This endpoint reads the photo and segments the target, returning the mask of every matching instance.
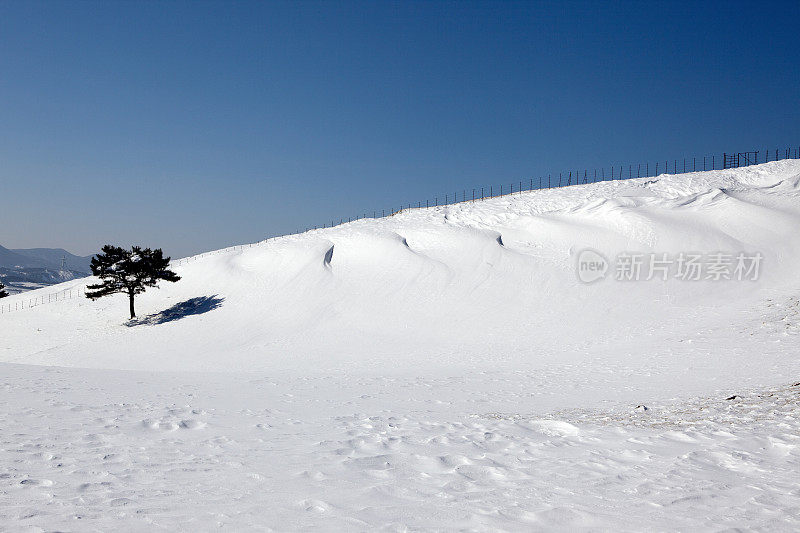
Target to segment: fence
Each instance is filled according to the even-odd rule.
[[[555,174],[495,185],[449,192],[421,201],[401,205],[396,208],[373,210],[371,218],[366,211],[362,216],[341,218],[337,224],[335,219],[329,224],[310,226],[282,236],[300,234],[309,231],[333,227],[361,219],[387,217],[411,209],[424,209],[467,202],[473,202],[522,192],[617,180],[657,176],[661,173],[669,173],[671,162],[672,174],[701,171],[736,168],[785,159],[800,159],[800,146],[796,148],[780,148],[773,150],[724,153],[718,159],[717,155],[668,160],[642,164],[610,165],[608,175],[605,167],[598,169],[571,170],[559,173],[557,179]],[[0,300],[0,314],[80,297],[86,285],[31,298],[16,299],[13,303]],[[171,266],[178,266],[207,257],[258,245],[270,239],[254,243],[234,246],[171,261]]]
[[[334,219],[330,224],[325,223],[296,230],[297,234],[312,230],[328,228],[361,219],[386,217],[411,209],[426,209],[442,206],[483,200],[516,193],[607,181],[658,176],[667,173],[678,174],[690,172],[736,168],[785,159],[800,159],[800,145],[796,148],[780,148],[772,150],[725,153],[698,157],[662,160],[644,163],[612,165],[608,167],[566,171],[522,179],[517,181],[452,191],[420,201],[407,203],[387,209],[373,210],[370,217],[369,211],[354,217],[341,218],[338,222]]]
[[[85,287],[74,287],[43,295],[38,295],[34,297],[29,297],[15,298],[13,302],[6,303],[0,299],[0,314],[8,313],[14,311],[36,307],[45,304],[76,298],[82,297]],[[14,296],[18,297],[26,293],[20,293]]]

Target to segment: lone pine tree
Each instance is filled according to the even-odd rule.
[[[170,261],[169,257],[164,258],[161,249],[152,250],[148,248],[143,249],[138,246],[134,246],[129,250],[111,245],[107,245],[102,248],[102,253],[96,255],[92,258],[90,266],[93,275],[99,277],[102,282],[87,286],[86,296],[93,300],[116,293],[124,293],[129,295],[130,315],[131,319],[135,318],[134,299],[135,295],[144,292],[147,287],[156,287],[159,280],[175,282],[181,279],[177,274],[167,268]]]
[[[7,291],[4,290],[5,286],[0,282],[0,299],[9,295]]]

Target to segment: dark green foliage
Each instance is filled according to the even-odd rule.
[[[8,292],[4,290],[4,286],[5,287],[1,282],[0,285],[0,298],[1,298],[9,296]]]
[[[149,287],[156,287],[159,280],[175,282],[181,278],[167,268],[170,261],[169,257],[164,258],[161,249],[152,250],[148,248],[143,249],[138,246],[134,246],[129,250],[111,245],[107,245],[102,248],[102,252],[91,259],[90,267],[93,275],[101,278],[101,283],[87,286],[86,296],[93,300],[116,293],[124,293],[129,295],[131,319],[135,318],[134,303],[134,296],[143,292]]]

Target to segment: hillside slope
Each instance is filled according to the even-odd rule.
[[[400,370],[421,365],[449,368],[484,366],[526,368],[547,361],[606,357],[605,349],[627,357],[625,365],[662,367],[654,353],[633,355],[642,339],[659,347],[662,357],[682,358],[686,342],[709,343],[717,325],[727,333],[735,321],[744,340],[750,336],[745,326],[767,312],[767,299],[799,287],[800,166],[795,160],[738,169],[606,183],[524,193],[480,202],[405,212],[390,218],[361,220],[330,229],[318,230],[200,257],[175,267],[184,280],[149,292],[136,300],[140,318],[178,306],[179,315],[193,304],[210,305],[215,309],[160,324],[126,327],[126,298],[119,296],[94,302],[74,300],[4,315],[0,324],[10,332],[3,360],[21,363],[151,370],[248,370],[372,368]],[[672,258],[683,252],[762,253],[759,281],[618,281],[610,278],[590,285],[579,282],[574,268],[578,250],[593,248],[611,259],[621,252],[669,253]]]
[[[182,280],[137,298],[138,320],[128,323],[125,296],[90,301],[73,297],[86,279],[2,299],[0,306],[15,308],[44,295],[45,304],[0,314],[0,427],[1,490],[7,495],[0,522],[14,528],[74,529],[76,523],[101,530],[210,529],[341,530],[715,530],[733,528],[794,532],[800,527],[800,450],[797,446],[800,367],[800,161],[783,161],[746,168],[578,186],[404,213],[218,251],[175,262]],[[730,279],[684,280],[673,263],[667,280],[626,280],[626,259],[675,259],[700,253],[706,279],[726,263],[713,254],[728,255]],[[586,248],[592,266],[606,261],[605,279],[583,284],[575,271]],[[760,257],[758,275],[737,279],[735,256]],[[58,301],[46,303],[53,290],[61,291]]]

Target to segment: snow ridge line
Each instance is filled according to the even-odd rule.
[[[723,153],[721,169],[716,167],[716,155],[710,156],[712,169],[707,169],[709,156],[702,157],[702,169],[698,168],[698,157],[665,160],[662,167],[658,161],[654,166],[654,173],[650,174],[650,163],[629,165],[628,177],[624,177],[624,165],[611,166],[610,178],[605,175],[605,167],[598,173],[596,168],[591,176],[587,169],[582,173],[578,170],[558,173],[557,183],[555,173],[540,176],[536,180],[529,178],[513,182],[508,186],[501,184],[496,188],[492,185],[480,188],[480,195],[477,188],[473,188],[471,196],[467,194],[468,189],[463,189],[461,194],[456,190],[444,194],[444,202],[438,195],[420,202],[415,206],[411,203],[401,205],[397,208],[374,210],[372,217],[368,217],[368,211],[354,217],[342,217],[337,225],[334,218],[329,224],[309,226],[302,230],[280,236],[298,235],[313,230],[337,227],[343,224],[370,218],[374,219],[390,217],[402,212],[415,209],[425,209],[495,198],[537,190],[553,189],[611,181],[621,181],[666,175],[677,175],[704,171],[727,170],[789,159],[800,159],[800,148],[791,148],[775,149],[774,158],[770,161],[771,150],[764,150],[763,162],[759,160],[760,151]],[[674,171],[669,173],[670,165]],[[533,185],[538,181],[538,188]],[[664,170],[659,174],[660,169]]]
[[[564,188],[610,181],[625,181],[649,177],[657,178],[667,174],[649,176],[649,168],[645,176],[638,175],[634,177],[632,173],[633,164],[628,166],[631,174],[628,178],[622,177],[624,167],[619,165],[619,178],[615,178],[612,169],[612,177],[607,180],[603,174],[598,180],[595,172],[594,178],[588,178],[588,171],[584,171],[584,175],[582,183],[579,171],[569,172],[568,182],[564,185],[560,172],[558,184],[542,187],[542,177],[539,178],[539,188],[533,188],[534,180],[530,178],[528,190],[523,188],[524,181],[520,181],[516,191],[513,184],[504,190],[501,184],[499,188],[500,194],[495,195],[493,187],[489,187],[489,196],[485,196],[485,188],[481,188],[481,197],[476,197],[474,188],[472,197],[468,198],[465,188],[462,201],[457,199],[457,192],[451,196],[445,195],[445,203],[439,203],[437,196],[433,206],[427,201],[423,208],[420,201],[415,208],[411,203],[396,210],[392,209],[388,215],[383,210],[380,217],[375,210],[372,217],[348,217],[346,223],[343,217],[338,224],[309,227],[296,232],[273,236],[257,242],[237,245],[173,260],[169,264],[173,267],[194,262],[202,258],[261,245],[273,240],[307,233],[308,231],[337,227],[356,220],[388,218],[407,211],[426,209],[479,201],[535,191]],[[80,290],[89,284],[89,280],[76,287],[72,287],[32,298],[28,297],[20,297],[23,293],[12,295],[0,302],[0,315],[62,301],[80,298]],[[746,152],[746,154],[756,154],[754,159],[744,158],[745,163],[740,165],[740,157],[735,159],[736,165],[727,165],[728,158],[736,157],[732,154],[723,154],[723,170],[753,166],[769,162],[769,151],[765,151],[765,161],[759,162],[757,152]],[[800,146],[792,153],[792,148],[783,149],[784,158],[780,158],[780,149],[775,149],[775,157],[771,162],[793,159],[800,159]],[[673,175],[677,175],[696,172],[696,158],[693,158],[692,170],[687,169],[685,157],[682,171],[678,171],[678,159],[674,160]],[[669,166],[668,159],[663,166],[667,171]],[[715,162],[711,170],[721,170],[715,168]]]

